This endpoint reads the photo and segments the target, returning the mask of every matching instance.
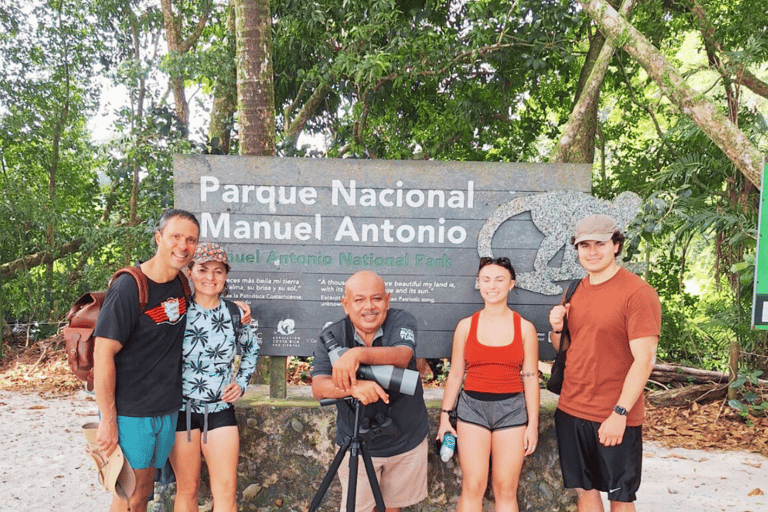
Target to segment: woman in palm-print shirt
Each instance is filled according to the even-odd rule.
[[[249,325],[241,325],[239,320],[233,323],[233,314],[238,315],[237,306],[220,298],[226,293],[226,280],[230,269],[226,252],[216,243],[200,243],[188,270],[194,288],[193,299],[189,307],[183,347],[183,390],[184,402],[178,418],[175,443],[170,458],[177,481],[177,492],[173,512],[197,512],[201,461],[204,456],[208,467],[215,511],[236,512],[236,473],[239,451],[239,436],[233,405],[244,393],[256,366],[259,347]],[[239,366],[235,372],[235,357],[241,355]]]

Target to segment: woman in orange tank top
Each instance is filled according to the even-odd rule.
[[[459,459],[462,471],[462,490],[456,512],[481,512],[483,497],[488,483],[489,459],[492,465],[492,484],[496,512],[518,512],[516,494],[523,458],[535,451],[538,439],[539,395],[538,372],[538,340],[535,327],[507,305],[508,294],[515,286],[515,273],[509,258],[481,258],[478,275],[479,290],[484,302],[483,309],[459,321],[454,332],[450,371],[446,380],[437,437],[440,441],[446,432],[456,435]],[[450,424],[449,413],[455,406],[458,418],[456,431]]]

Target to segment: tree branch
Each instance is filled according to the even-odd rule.
[[[701,32],[705,43],[715,49],[722,56],[722,60],[716,57],[714,63],[722,75],[732,77],[733,82],[746,87],[756,94],[768,99],[768,84],[762,81],[753,74],[742,64],[736,64],[732,62],[728,56],[722,49],[718,42],[714,39],[712,26],[707,17],[705,9],[698,1],[694,1],[694,7],[692,11],[699,22]]]
[[[729,64],[727,69],[732,70],[734,82],[744,86],[751,90],[754,93],[767,99],[768,99],[768,84],[762,81],[747,69],[746,66],[739,64]]]
[[[584,118],[588,110],[593,106],[596,101],[608,67],[615,50],[614,44],[606,39],[606,41],[601,50],[588,77],[561,135],[557,147],[550,158],[550,162],[566,162],[570,150],[573,146],[581,129]],[[619,15],[626,18],[633,7],[634,0],[624,0],[621,5]]]
[[[285,134],[289,137],[296,137],[303,129],[306,123],[315,112],[323,100],[331,90],[327,84],[322,84],[316,88],[308,100],[301,108],[294,119],[290,124]],[[286,113],[286,120],[287,118],[287,111]]]
[[[639,63],[654,80],[667,97],[684,114],[691,117],[694,122],[728,157],[747,179],[760,189],[762,185],[762,155],[747,137],[736,127],[708,100],[688,85],[680,74],[648,40],[603,0],[577,0],[613,45],[623,49]]]
[[[0,277],[5,278],[12,277],[14,273],[20,270],[26,270],[41,265],[51,263],[69,254],[76,252],[85,241],[85,239],[81,238],[66,243],[54,251],[41,251],[36,253],[30,254],[16,260],[0,265]]]

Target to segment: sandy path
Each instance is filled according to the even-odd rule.
[[[74,512],[108,510],[111,499],[109,494],[99,485],[93,460],[84,452],[85,443],[81,430],[82,424],[92,421],[98,421],[95,400],[85,398],[85,393],[69,398],[45,399],[36,394],[23,394],[0,391],[0,497],[0,511],[29,512],[51,511]]]
[[[657,444],[646,443],[644,451],[642,484],[637,494],[637,508],[639,512],[686,511],[709,512],[768,512],[768,495],[750,495],[753,491],[768,493],[768,458],[747,452],[690,450],[678,448],[669,449]]]
[[[98,483],[94,464],[84,451],[85,444],[81,431],[82,424],[96,420],[97,407],[94,400],[82,393],[70,398],[43,398],[36,394],[22,394],[0,390],[0,512],[28,512],[55,511],[60,512],[107,511],[111,497]],[[754,512],[768,512],[768,498],[764,495],[748,496],[756,488],[768,494],[768,458],[743,452],[714,452],[698,450],[668,449],[648,442],[645,448],[643,483],[638,494],[637,510],[641,511]]]

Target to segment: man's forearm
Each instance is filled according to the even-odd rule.
[[[115,399],[116,377],[116,371],[114,357],[96,350],[94,352],[94,388],[96,397],[96,401],[103,421],[116,421],[117,415]]]
[[[644,358],[640,360],[636,358],[629,370],[623,384],[622,391],[617,404],[629,410],[633,407],[642,394],[648,379],[653,369],[653,358]]]
[[[318,400],[331,398],[332,399],[338,399],[347,397],[350,393],[336,387],[329,375],[320,375],[313,378],[312,385],[312,390],[314,398]]]
[[[413,356],[413,352],[410,348],[403,346],[395,347],[356,347],[352,350],[358,351],[356,356],[360,364],[373,365],[393,365],[400,368],[406,368],[410,362]]]

